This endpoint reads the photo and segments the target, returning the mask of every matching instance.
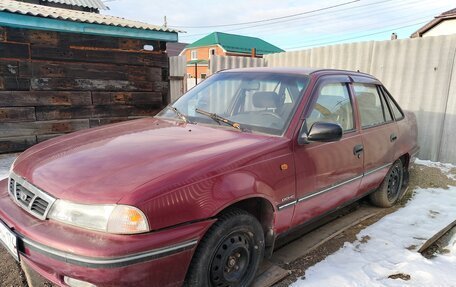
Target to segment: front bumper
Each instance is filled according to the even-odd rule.
[[[11,200],[7,192],[7,181],[3,179],[0,183],[0,220],[6,224],[18,237],[18,248],[21,265],[31,269],[48,280],[60,286],[66,286],[63,280],[65,276],[88,282],[98,286],[181,286],[184,279],[194,251],[199,240],[214,221],[209,220],[145,234],[131,235],[116,235],[84,230],[47,220],[42,221],[25,212]]]

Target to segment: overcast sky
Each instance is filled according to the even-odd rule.
[[[260,37],[286,50],[293,50],[339,43],[372,40],[382,40],[389,39],[392,32],[396,32],[400,38],[405,38],[437,15],[445,11],[456,8],[456,0],[307,0],[303,1],[283,0],[223,0],[205,1],[195,0],[191,1],[163,0],[159,1],[151,0],[109,0],[105,3],[112,9],[103,13],[160,25],[164,22],[163,17],[167,16],[168,26],[178,28],[187,32],[179,34],[180,42],[190,43],[212,32],[217,31]],[[189,28],[196,26],[212,26],[203,28]],[[243,24],[238,23],[261,21],[257,23]],[[271,18],[281,18],[276,20],[264,21]],[[212,27],[217,25],[231,25],[220,27]],[[288,16],[302,13],[289,18]]]

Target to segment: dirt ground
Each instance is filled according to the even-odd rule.
[[[342,247],[345,242],[354,242],[359,231],[376,222],[386,215],[394,211],[402,205],[406,203],[413,195],[415,189],[419,187],[424,188],[435,188],[437,187],[446,188],[450,185],[456,185],[456,181],[451,179],[446,175],[442,173],[440,169],[420,165],[416,165],[411,169],[411,173],[408,192],[398,207],[387,209],[375,216],[347,230],[321,246],[309,254],[295,261],[288,265],[282,267],[292,271],[292,274],[273,286],[278,287],[283,287],[288,286],[299,278],[305,277],[305,270],[309,267],[319,262]],[[24,275],[20,267],[4,248],[0,246],[0,287],[26,287],[27,285]],[[456,168],[449,172],[456,176]],[[369,241],[369,238],[364,239]]]

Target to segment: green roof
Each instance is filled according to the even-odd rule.
[[[251,53],[252,48],[256,48],[256,53],[260,55],[273,53],[284,52],[285,51],[259,38],[225,33],[219,32],[214,32],[198,40],[193,43],[185,47],[188,48],[193,48],[214,45],[218,44],[224,48],[227,52],[238,53]]]

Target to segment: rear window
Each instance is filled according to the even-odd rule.
[[[368,84],[356,83],[353,85],[359,109],[362,127],[369,127],[379,125],[387,122],[392,121],[392,117],[384,98],[379,92],[376,85]]]
[[[382,90],[386,98],[387,98],[393,113],[396,120],[399,120],[404,118],[404,115],[402,111],[399,106],[389,93],[388,93],[384,87],[382,87]]]

